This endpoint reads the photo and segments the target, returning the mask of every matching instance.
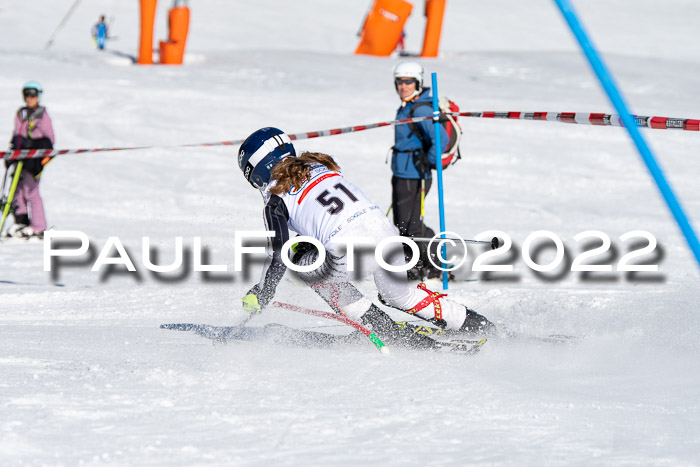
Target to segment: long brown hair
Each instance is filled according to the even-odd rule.
[[[270,188],[270,193],[277,195],[281,195],[288,192],[293,187],[300,188],[307,179],[312,163],[318,163],[323,165],[331,171],[336,172],[340,171],[340,168],[330,156],[322,153],[312,152],[303,152],[299,157],[287,157],[276,165],[271,172],[271,180],[277,180],[276,184]]]

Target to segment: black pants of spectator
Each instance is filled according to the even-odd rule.
[[[392,176],[392,201],[393,221],[402,236],[417,237],[433,237],[435,234],[434,230],[424,224],[420,219],[421,191],[421,179],[403,179]],[[427,242],[417,242],[421,253],[421,263],[423,267],[433,268],[427,257]],[[433,242],[430,254],[434,263],[439,265],[437,254],[437,242]],[[425,195],[427,196],[433,180],[428,178],[425,182]],[[411,248],[405,247],[407,258],[411,256]]]

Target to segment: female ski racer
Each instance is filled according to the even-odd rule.
[[[337,312],[362,323],[391,343],[422,347],[434,347],[434,341],[405,327],[401,328],[385,313],[350,283],[356,273],[348,271],[347,240],[361,237],[376,244],[388,237],[398,236],[397,230],[375,204],[343,176],[338,165],[330,156],[319,153],[305,152],[298,156],[290,138],[277,128],[267,127],[252,133],[241,146],[238,156],[239,167],[250,184],[261,191],[265,201],[264,218],[266,229],[275,233],[268,241],[268,255],[259,283],[252,287],[243,299],[243,308],[250,313],[257,313],[270,303],[286,268],[282,260],[282,247],[290,238],[289,230],[318,240],[325,247],[326,259],[320,266],[308,272],[299,272],[299,276]],[[431,291],[422,283],[416,288],[409,287],[405,272],[389,272],[377,263],[373,254],[360,256],[361,267],[356,268],[367,275],[372,274],[382,303],[426,320],[443,329],[475,333],[489,333],[496,329],[486,318],[458,303],[445,299],[445,295]],[[297,250],[291,262],[299,266],[313,265],[320,254],[316,247]],[[394,266],[404,266],[406,262],[403,250],[400,244],[387,263]]]

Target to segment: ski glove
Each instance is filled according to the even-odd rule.
[[[250,314],[256,314],[262,311],[262,308],[266,306],[269,300],[266,300],[261,292],[260,286],[256,284],[255,286],[251,288],[245,296],[244,296],[242,301],[243,309]]]
[[[243,305],[243,309],[250,314],[256,314],[261,311],[261,307],[259,303],[256,295],[252,294],[248,294],[242,299]]]
[[[416,168],[423,178],[428,173],[429,173],[432,167],[429,161],[428,154],[422,150],[413,151],[413,162]]]

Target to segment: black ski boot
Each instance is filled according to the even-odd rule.
[[[420,281],[422,282],[424,278],[423,275],[423,271],[421,268],[417,267],[413,267],[407,271],[407,279],[410,281]]]
[[[373,303],[370,308],[361,318],[361,322],[378,335],[382,339],[386,339],[387,343],[404,347],[425,349],[438,348],[437,342],[427,336],[415,333],[407,326],[402,328],[387,314],[375,305]]]
[[[488,320],[488,319],[465,306],[466,312],[466,317],[464,322],[458,332],[463,332],[476,334],[491,335],[495,334],[497,330],[495,325]]]
[[[30,220],[28,214],[14,214],[15,224],[25,226],[30,224]]]
[[[443,271],[430,265],[430,266],[424,269],[424,274],[427,279],[436,279],[441,280],[443,275]],[[451,271],[447,271],[448,281],[455,281],[455,276]]]

